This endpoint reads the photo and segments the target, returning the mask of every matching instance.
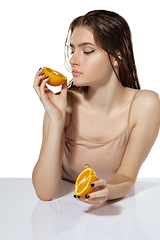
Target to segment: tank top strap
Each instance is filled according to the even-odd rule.
[[[139,90],[134,94],[134,95],[131,101],[129,109],[128,118],[128,125],[129,123],[130,117],[132,105],[134,100],[135,99],[137,94],[138,94]]]

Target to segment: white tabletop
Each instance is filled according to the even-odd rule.
[[[66,239],[73,240],[87,239],[122,240],[160,240],[160,179],[137,179],[135,186],[130,193],[130,194],[120,201],[111,201],[98,208],[81,202],[73,198],[74,185],[68,182],[62,181],[59,192],[59,198],[49,202],[45,202],[38,199],[32,185],[31,179],[0,179],[0,240],[54,240],[52,239],[62,240]]]

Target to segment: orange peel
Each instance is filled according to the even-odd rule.
[[[44,73],[46,77],[49,77],[49,81],[47,83],[52,86],[59,86],[63,84],[67,81],[67,77],[64,76],[64,75],[57,71],[53,70],[52,69],[47,67],[43,67],[42,72],[43,73]]]

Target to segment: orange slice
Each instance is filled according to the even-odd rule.
[[[80,196],[85,196],[90,193],[94,191],[95,188],[91,187],[91,183],[97,180],[98,180],[96,172],[92,169],[92,168],[88,167],[86,168],[81,172],[77,178],[76,182],[75,183],[75,195]]]
[[[47,83],[50,85],[54,86],[58,86],[63,84],[67,81],[67,77],[64,76],[64,75],[57,71],[50,69],[52,68],[45,67],[42,69],[42,73],[44,73],[46,77],[49,77],[49,81]]]

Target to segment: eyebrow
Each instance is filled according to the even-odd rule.
[[[85,42],[80,44],[79,43],[78,47],[82,47],[88,45],[94,46],[95,48],[95,45],[89,42]],[[74,45],[73,44],[69,44],[71,45],[69,46],[74,48]]]

